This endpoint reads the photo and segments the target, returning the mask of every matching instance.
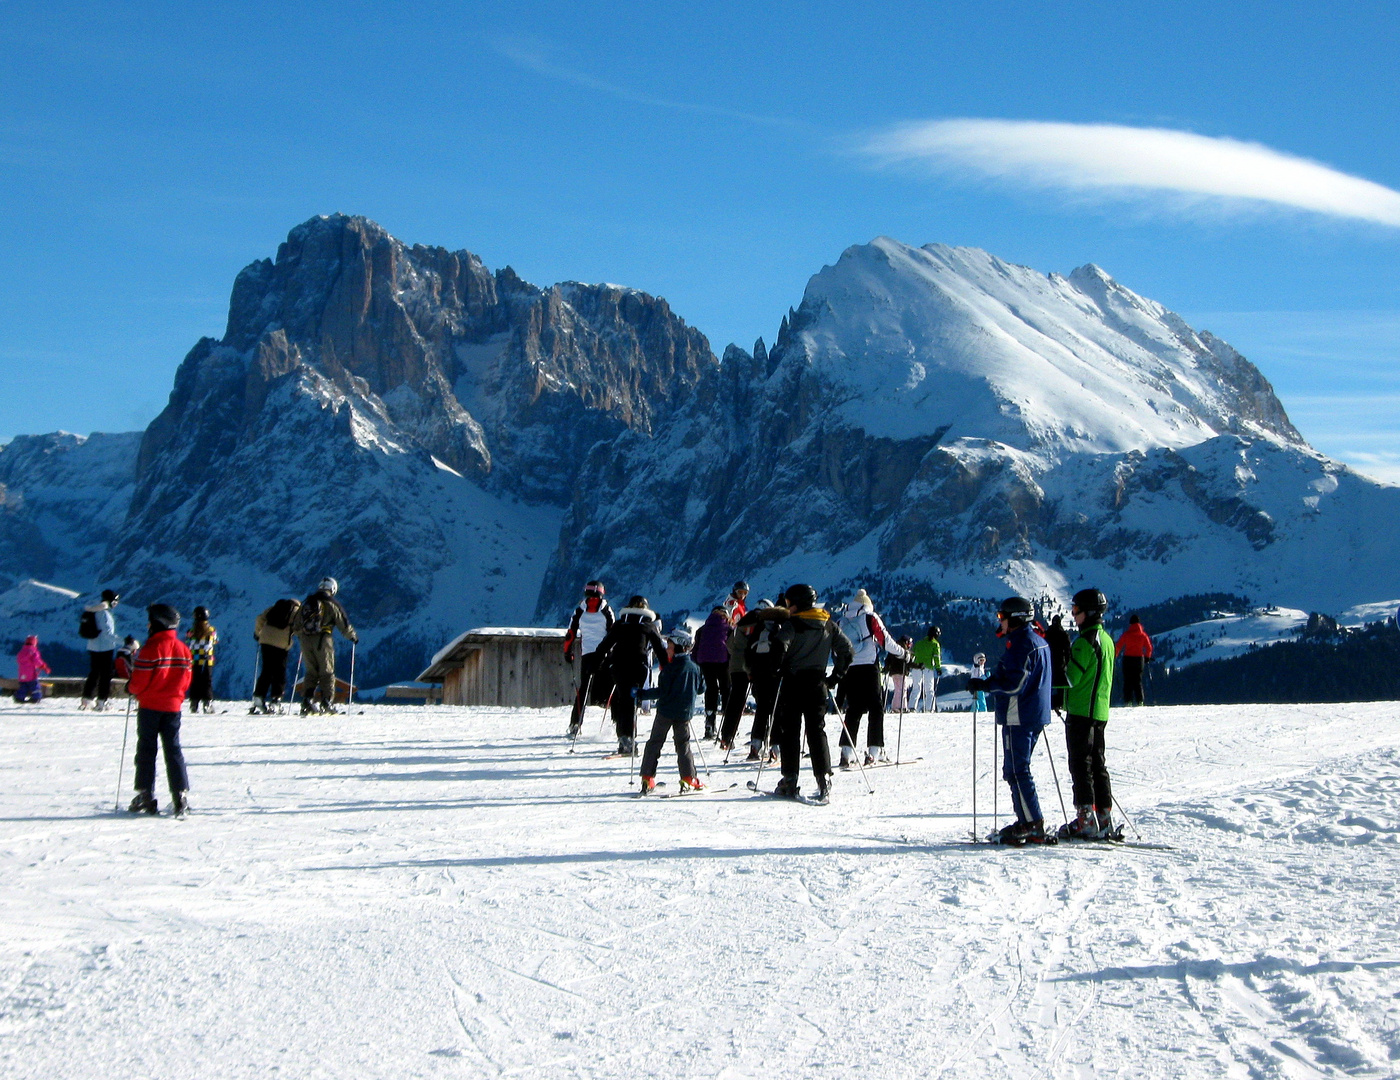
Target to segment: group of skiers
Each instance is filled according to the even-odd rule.
[[[840,715],[839,768],[855,765],[861,721],[867,720],[865,767],[886,761],[884,719],[887,700],[899,707],[932,699],[942,664],[939,627],[930,627],[922,642],[894,639],[863,588],[834,613],[819,605],[816,591],[806,583],[788,587],[775,604],[767,600],[747,609],[748,584],[740,581],[694,636],[682,625],[665,634],[644,596],[636,595],[614,616],[601,581],[593,580],[573,614],[565,641],[566,658],[580,663],[580,680],[567,735],[576,740],[588,704],[609,709],[618,737],[617,757],[635,755],[637,701],[656,700],[656,716],[639,767],[642,795],[653,790],[661,751],[668,736],[674,741],[683,790],[702,790],[692,754],[690,722],[698,701],[703,700],[706,740],[713,739],[727,752],[732,749],[750,693],[755,701],[748,760],[768,764],[775,744],[781,775],[773,794],[800,798],[799,769],[805,740],[816,785],[815,802],[828,802],[833,774],[825,724],[828,713]],[[994,838],[1005,844],[1052,843],[1058,838],[1119,839],[1122,827],[1114,821],[1111,783],[1104,758],[1115,655],[1124,655],[1128,702],[1141,703],[1141,672],[1152,646],[1136,615],[1117,645],[1102,626],[1108,600],[1092,587],[1075,594],[1070,614],[1078,633],[1072,641],[1060,615],[1042,628],[1028,599],[1011,596],[998,606],[998,634],[1006,647],[989,673],[983,653],[976,655],[967,687],[978,710],[992,702],[1003,758],[1002,777],[1010,788],[1016,819]],[[1063,710],[1076,816],[1055,834],[1046,832],[1031,768],[1031,757],[1053,713]],[[880,675],[882,658],[894,692],[888,696]],[[648,687],[653,662],[661,664],[656,688]]]

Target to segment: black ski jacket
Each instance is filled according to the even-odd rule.
[[[655,614],[647,608],[623,608],[596,651],[599,659],[599,671],[616,686],[639,686],[645,681],[653,657],[660,658],[666,655],[665,645],[657,631]]]

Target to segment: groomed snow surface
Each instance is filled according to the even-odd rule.
[[[751,767],[718,768],[707,744],[715,784],[739,783],[732,791],[670,801],[629,799],[627,760],[607,761],[596,708],[572,757],[563,738],[565,711],[379,707],[337,718],[247,717],[241,708],[184,720],[195,811],[184,821],[112,813],[123,714],[81,714],[54,700],[35,707],[0,705],[0,1073],[8,1077],[1031,1077],[1394,1077],[1400,1064],[1400,708],[1393,704],[1138,709],[1116,713],[1109,727],[1110,764],[1124,804],[1146,840],[1174,850],[1077,845],[1017,850],[968,845],[970,714],[905,716],[903,754],[924,761],[870,772],[871,796],[857,774],[840,774],[828,808],[750,795]],[[991,826],[990,726],[982,734],[981,825]],[[1044,754],[1036,759],[1047,818],[1060,812]],[[1061,727],[1049,739],[1065,781]],[[666,753],[661,774],[675,790],[674,757]]]

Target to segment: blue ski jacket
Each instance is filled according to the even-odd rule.
[[[688,653],[679,653],[669,662],[663,662],[656,687],[638,690],[637,700],[656,699],[658,715],[668,719],[688,721],[693,714],[697,695],[704,693],[704,677],[699,667]]]
[[[994,697],[996,724],[1038,728],[1049,724],[1051,713],[1051,658],[1048,644],[1029,624],[1010,632],[1008,646],[995,669],[987,678],[986,693]]]

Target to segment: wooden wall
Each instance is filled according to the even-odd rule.
[[[575,691],[575,670],[565,661],[560,638],[502,637],[483,642],[468,653],[462,668],[446,673],[443,685],[443,704],[541,708],[573,703]]]

